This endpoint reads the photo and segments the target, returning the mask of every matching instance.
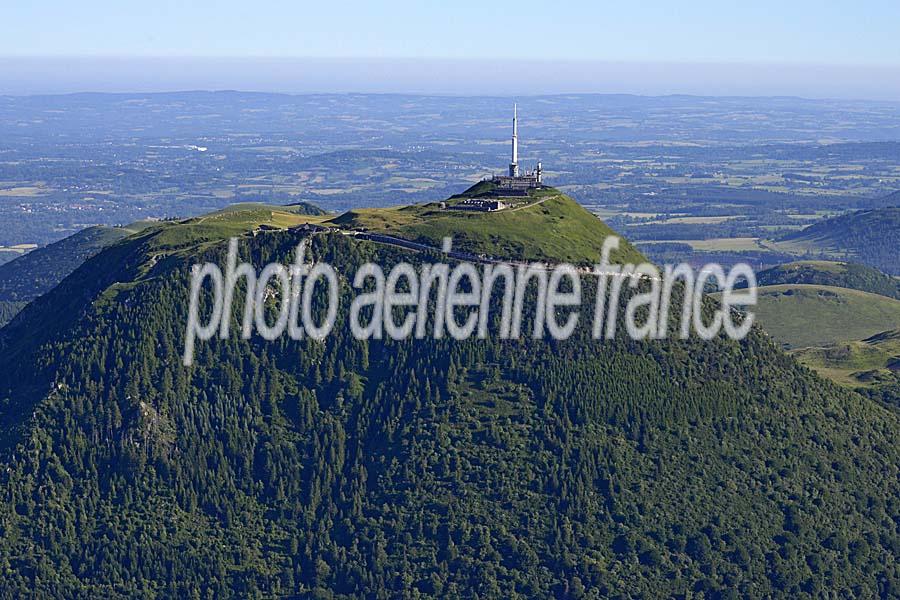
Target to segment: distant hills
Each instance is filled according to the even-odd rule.
[[[309,238],[314,255],[348,275],[365,262],[418,264],[428,256],[350,234],[362,228],[430,240],[458,230],[466,246],[480,252],[524,251],[549,261],[590,259],[611,229],[552,189],[543,202],[512,213],[442,213],[426,205],[330,217],[298,214],[287,207],[243,205],[193,219],[161,222],[107,246],[21,312],[0,334],[0,595],[53,597],[546,598],[633,597],[894,597],[900,593],[899,414],[875,402],[823,380],[779,350],[757,327],[746,339],[594,340],[583,330],[562,344],[543,340],[355,340],[342,320],[325,341],[214,339],[202,346],[191,369],[180,364],[191,265],[202,260],[223,264],[229,235],[240,236],[241,254],[255,264],[291,260],[296,243]],[[341,286],[342,307],[349,303],[349,286]]]
[[[900,279],[887,275],[876,269],[862,264],[830,261],[813,261],[809,260],[786,263],[760,271],[756,275],[757,283],[761,286],[788,284],[809,284],[848,288],[882,295],[900,300]]]
[[[149,223],[137,223],[127,227],[96,226],[87,228],[59,241],[34,250],[0,266],[0,327],[7,322],[27,303],[51,289],[89,258],[104,248],[144,227]]]
[[[782,249],[854,260],[874,267],[892,275],[900,275],[900,207],[890,207],[870,210],[864,210],[838,216],[821,221],[799,231],[788,234],[777,244]]]

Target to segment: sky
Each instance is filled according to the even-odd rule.
[[[498,64],[543,65],[546,73],[555,65],[575,65],[561,69],[574,77],[558,91],[639,91],[654,82],[649,74],[643,84],[630,78],[604,83],[604,89],[588,90],[590,82],[576,65],[600,77],[611,76],[632,64],[633,70],[672,66],[659,71],[707,82],[712,91],[725,75],[728,89],[740,90],[740,79],[758,77],[761,93],[807,89],[815,94],[833,93],[841,96],[866,95],[900,99],[900,87],[887,81],[890,91],[879,91],[878,80],[900,74],[900,3],[896,0],[771,0],[615,1],[579,0],[563,2],[456,0],[447,3],[427,0],[385,2],[333,0],[320,2],[268,0],[159,0],[139,2],[118,0],[34,0],[5,3],[0,21],[0,93],[88,90],[88,86],[134,88],[205,87],[218,82],[246,90],[246,85],[273,86],[282,78],[285,91],[317,91],[302,79],[326,63],[336,70],[335,86],[352,85],[364,65],[382,65],[375,73],[393,77],[403,64],[443,65],[456,71],[503,70]],[[440,91],[428,66],[418,82],[399,77],[392,91]],[[805,66],[813,66],[830,81],[795,85]],[[377,88],[377,78],[360,78],[358,91]],[[128,60],[149,68],[146,79],[124,64]],[[255,65],[265,65],[273,80],[264,83]],[[697,82],[684,84],[684,93],[694,93]],[[230,78],[223,64],[231,59]],[[329,84],[314,77],[315,85]]]

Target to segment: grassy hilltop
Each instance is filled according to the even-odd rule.
[[[257,204],[239,204],[204,216],[161,225],[153,246],[165,250],[195,243],[206,243],[260,229],[286,229],[308,223],[341,231],[362,231],[385,234],[440,247],[444,236],[452,236],[455,249],[517,261],[539,260],[592,264],[599,261],[603,240],[616,233],[601,220],[583,208],[571,198],[552,188],[533,191],[527,198],[517,198],[515,207],[494,212],[447,210],[438,202],[387,208],[357,209],[335,216],[307,204],[284,206]],[[619,250],[612,255],[612,262],[640,262],[646,259],[623,238]],[[450,205],[473,194],[468,192],[447,200]],[[476,191],[483,190],[485,181],[471,188]]]
[[[571,198],[553,188],[535,190],[526,198],[514,198],[514,207],[494,212],[479,212],[444,209],[437,203],[380,209],[360,209],[350,211],[330,221],[336,226],[394,235],[439,246],[443,237],[452,235],[455,249],[484,254],[517,261],[548,260],[578,264],[593,264],[599,261],[602,242],[607,236],[616,234],[613,230]],[[613,254],[612,262],[641,262],[646,259],[623,238],[619,251]],[[490,182],[481,182],[465,193],[448,200],[450,206],[464,198],[483,195],[490,190]]]
[[[900,300],[878,294],[842,287],[796,283],[775,285],[765,285],[758,288],[757,323],[777,341],[783,344],[803,364],[815,370],[821,375],[842,385],[863,390],[867,393],[877,392],[889,405],[900,405],[900,342],[895,328],[900,327]],[[892,282],[890,278],[872,269],[846,269],[842,263],[794,263],[760,273],[760,282],[784,280],[819,281],[837,281],[881,290]]]
[[[792,348],[827,345],[838,342],[865,338],[887,329],[900,326],[900,301],[880,295],[843,288],[828,286],[798,284],[765,286],[758,288],[758,303],[755,309],[759,324],[777,340]]]

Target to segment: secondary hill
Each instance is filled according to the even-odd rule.
[[[761,271],[756,274],[758,285],[763,286],[794,284],[822,285],[847,288],[883,295],[900,300],[900,279],[887,275],[876,269],[862,264],[830,261],[797,261],[775,266]]]
[[[879,390],[900,384],[900,330],[896,329],[883,332],[862,340],[848,342],[822,348],[809,348],[798,351],[795,355],[802,363],[813,368],[837,382],[847,386],[872,388]],[[896,396],[896,404],[900,405],[900,396]]]
[[[900,327],[900,301],[876,294],[843,288],[818,285],[792,284],[758,287],[758,303],[754,310],[757,316],[757,322],[775,339],[789,348],[801,348],[813,346],[823,346],[863,339],[890,328]]]
[[[591,340],[585,330],[563,344],[542,340],[354,340],[340,310],[336,330],[322,342],[231,338],[202,344],[191,369],[181,366],[191,264],[209,260],[223,265],[228,237],[241,231],[241,255],[259,266],[273,260],[289,262],[296,244],[310,235],[313,255],[350,275],[363,262],[417,261],[421,255],[335,233],[309,233],[292,214],[256,206],[151,227],[99,252],[0,331],[0,596],[79,597],[525,598],[648,597],[895,597],[900,591],[899,416],[872,401],[823,381],[780,351],[757,329],[746,340]],[[351,290],[343,285],[341,306],[348,307]]]
[[[876,268],[892,275],[900,275],[900,206],[859,211],[827,219],[813,224],[802,230],[788,234],[776,244],[778,248],[795,252],[854,260]]]
[[[51,289],[86,260],[108,246],[142,228],[146,224],[140,223],[132,226],[124,227],[97,226],[87,228],[57,242],[34,250],[0,266],[0,327],[10,320],[25,304]]]
[[[534,191],[526,198],[517,198],[505,201],[515,203],[513,207],[493,212],[453,210],[461,198],[482,195],[490,189],[488,182],[482,182],[467,193],[445,203],[433,203],[400,207],[352,210],[334,219],[330,223],[343,228],[392,235],[440,247],[443,237],[452,236],[454,249],[516,261],[549,260],[587,265],[599,262],[603,239],[616,233],[602,221],[571,198],[552,188]],[[645,260],[638,250],[623,239],[619,251],[613,254],[612,262],[637,263]]]
[[[123,227],[95,226],[83,230],[50,245],[33,250],[10,262],[0,266],[0,300],[9,301],[28,301],[49,290],[89,257],[95,254],[105,247],[137,230]]]
[[[833,282],[888,293],[897,281],[867,266],[819,261],[804,261],[783,265],[758,273],[759,283],[790,282],[782,285],[765,285],[759,288],[759,304],[756,308],[757,322],[772,336],[791,350],[791,354],[803,364],[836,383],[862,391],[891,405],[900,407],[900,375],[900,345],[896,332],[879,330],[900,325],[900,300],[845,287],[810,284]]]
[[[216,244],[230,237],[250,234],[255,235],[265,231],[282,230],[309,224],[323,224],[328,214],[311,214],[307,207],[303,205],[284,206],[255,203],[241,203],[198,217],[162,224],[144,233],[149,234],[151,252],[155,255],[186,249],[192,251],[211,243]]]
[[[300,202],[293,203],[286,205],[294,212],[311,216],[325,216],[329,214],[329,212],[314,204],[309,202],[302,201]]]

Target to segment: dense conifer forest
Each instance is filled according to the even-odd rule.
[[[879,294],[900,300],[900,279],[885,274],[874,268],[861,264],[824,261],[797,261],[776,266],[757,273],[757,282],[759,286],[791,284],[807,284],[839,287],[859,290]]]
[[[790,242],[804,245],[809,253],[813,255],[834,256],[838,255],[873,267],[891,275],[900,275],[900,260],[898,253],[900,242],[900,206],[895,206],[858,211],[834,217],[815,223],[804,229],[787,235],[784,239]],[[885,199],[895,199],[895,193]]]
[[[163,224],[117,243],[91,259],[48,294],[32,302],[0,334],[0,596],[252,598],[256,597],[379,598],[821,597],[828,590],[845,599],[900,596],[899,415],[873,401],[824,381],[785,355],[757,328],[745,340],[593,341],[585,330],[568,340],[355,340],[340,311],[335,331],[322,342],[231,338],[201,343],[192,368],[181,365],[190,263],[211,260],[224,265],[225,239],[172,240]],[[311,251],[348,274],[363,262],[428,259],[338,235],[316,235]],[[241,240],[242,254],[255,265],[288,261],[303,232],[264,231]],[[347,282],[343,280],[342,307],[349,305]]]

